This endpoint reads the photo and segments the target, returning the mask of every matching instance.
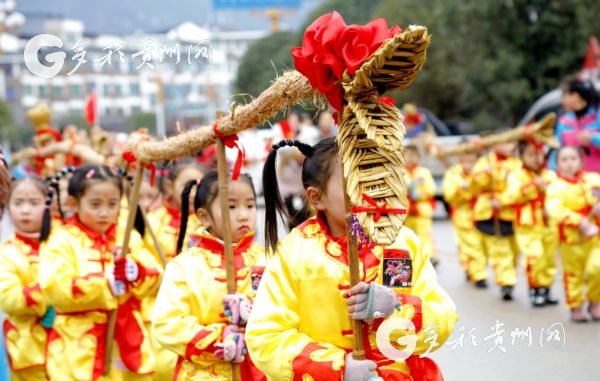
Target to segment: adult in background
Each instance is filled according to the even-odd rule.
[[[600,122],[599,103],[600,99],[592,83],[588,81],[575,80],[571,80],[565,87],[563,91],[562,102],[570,111],[565,112],[560,118],[555,130],[555,134],[562,146],[575,146],[584,147],[586,152],[589,151],[589,154],[584,156],[583,166],[585,171],[600,172]]]

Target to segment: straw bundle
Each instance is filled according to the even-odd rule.
[[[281,76],[266,90],[257,98],[248,104],[237,108],[234,115],[228,116],[217,121],[218,129],[224,136],[229,136],[263,123],[270,117],[282,109],[306,99],[312,99],[320,96],[310,85],[308,79],[296,71],[288,71]],[[213,125],[197,128],[159,142],[143,142],[136,148],[135,152],[138,159],[144,162],[149,162],[163,160],[173,160],[181,157],[194,155],[204,148],[216,142],[216,137],[213,131]]]
[[[553,148],[558,147],[558,142],[555,137],[553,131],[556,120],[556,114],[550,113],[541,120],[533,124],[528,125],[515,128],[505,132],[488,136],[484,138],[466,143],[462,143],[448,148],[438,148],[434,145],[430,145],[432,153],[439,158],[444,158],[449,156],[481,151],[492,146],[499,144],[529,139],[534,139],[543,142]]]
[[[426,28],[419,26],[411,26],[405,31],[387,41],[351,76],[345,73],[342,85],[346,102],[339,131],[337,136],[346,184],[346,191],[352,204],[360,208],[353,210],[366,235],[374,242],[383,245],[389,245],[394,242],[405,221],[406,214],[400,211],[407,209],[408,204],[406,181],[404,175],[405,167],[402,147],[405,131],[400,112],[397,108],[381,102],[376,95],[392,89],[404,88],[410,84],[422,68],[426,57],[426,50],[430,42],[430,37]]]

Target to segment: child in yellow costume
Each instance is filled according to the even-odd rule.
[[[485,256],[478,256],[472,264],[474,279],[487,279],[486,261],[488,260],[495,272],[497,284],[501,286],[501,293],[503,300],[508,301],[512,300],[512,294],[516,281],[516,254],[513,243],[514,237],[513,222],[516,216],[514,207],[508,204],[503,204],[500,197],[507,187],[507,178],[510,173],[517,170],[522,166],[520,160],[513,156],[517,144],[511,142],[496,145],[492,152],[480,158],[475,165],[472,172],[472,182],[477,198],[475,206],[475,226],[482,234],[480,250]]]
[[[180,196],[186,183],[192,180],[201,179],[205,172],[205,168],[192,158],[177,161],[170,169],[164,179],[163,185],[165,194],[164,203],[162,207],[148,214],[149,223],[155,234],[165,254],[167,262],[177,255],[177,241],[180,230],[182,204]],[[156,381],[172,381],[177,358],[173,352],[166,349],[153,339],[156,356]],[[189,237],[185,237],[190,240],[192,246],[196,242],[203,229],[197,217],[193,215],[189,220],[187,229]],[[145,299],[142,305],[142,309],[144,320],[149,327],[151,324],[156,295]],[[150,242],[148,236],[145,241]]]
[[[600,174],[582,171],[582,154],[576,147],[562,147],[557,156],[557,169],[559,178],[548,187],[547,194],[547,208],[551,218],[558,227],[560,240],[559,247],[564,273],[564,285],[567,305],[571,310],[571,319],[576,322],[586,322],[587,318],[583,309],[584,300],[583,289],[587,285],[585,298],[589,303],[588,311],[593,321],[600,321]]]
[[[545,195],[547,187],[556,179],[556,174],[552,171],[545,168],[545,158],[543,150],[543,144],[532,140],[519,142],[519,152],[522,163],[522,167],[510,173],[507,179],[508,186],[500,196],[503,204],[513,206],[517,212],[514,227],[516,241],[520,250],[525,256],[525,266],[529,289],[529,295],[532,306],[537,307],[548,305],[555,305],[559,302],[550,296],[550,289],[556,273],[556,258],[558,243],[558,233],[555,226],[551,225],[548,220],[545,203]]]
[[[4,241],[0,246],[0,310],[8,314],[4,324],[4,340],[7,348],[12,381],[47,380],[45,372],[46,358],[46,347],[49,330],[53,324],[54,310],[42,298],[38,277],[39,238],[46,199],[47,187],[42,181],[36,178],[26,178],[12,184],[8,208],[16,233]]]
[[[442,380],[441,371],[431,359],[419,356],[436,348],[428,343],[428,332],[436,333],[436,344],[442,345],[451,332],[457,319],[454,304],[436,281],[436,273],[420,240],[410,229],[403,227],[395,243],[388,248],[363,242],[360,251],[362,281],[351,289],[345,238],[344,190],[337,145],[333,138],[328,138],[312,147],[297,141],[283,141],[274,146],[266,161],[263,178],[266,207],[266,239],[271,247],[278,247],[268,266],[256,298],[246,333],[249,352],[257,367],[273,380],[368,380],[374,371],[385,380],[429,379]],[[319,213],[296,228],[277,246],[277,214],[285,211],[276,183],[275,166],[277,150],[287,145],[297,146],[304,156],[302,176],[307,198]],[[396,326],[406,320],[388,318],[402,318],[410,321],[406,331],[396,331],[387,338],[394,343],[399,339],[414,342],[413,354],[405,360],[392,360],[384,356],[376,344],[376,332],[383,323]],[[352,319],[363,320],[366,360],[355,360],[352,355],[353,340]]]
[[[182,194],[182,219],[178,245],[179,250],[183,245],[188,219],[188,207],[186,203],[193,188],[197,186],[194,202],[195,213],[206,228],[196,247],[187,249],[168,264],[155,306],[153,320],[156,339],[178,357],[173,380],[232,380],[233,364],[238,364],[242,381],[265,380],[264,376],[254,367],[246,353],[244,330],[251,308],[251,304],[262,273],[256,266],[264,255],[264,247],[253,242],[256,219],[256,197],[250,176],[244,175],[230,182],[228,191],[232,236],[235,243],[234,252],[237,294],[227,294],[224,249],[222,238],[224,229],[219,200],[217,172],[210,172],[200,181],[192,180],[186,184]]]
[[[467,280],[471,281],[479,288],[483,288],[487,287],[486,277],[479,273],[473,271],[473,263],[477,261],[481,262],[481,257],[485,254],[480,251],[482,238],[480,232],[475,229],[474,218],[474,207],[477,199],[471,179],[471,172],[477,160],[478,155],[474,153],[466,153],[459,156],[458,163],[447,170],[444,176],[442,188],[444,198],[450,207],[451,220],[453,224],[455,238],[458,245],[458,251],[460,262],[467,276]]]
[[[57,316],[48,341],[48,357],[47,372],[50,380],[151,380],[154,369],[154,357],[141,314],[141,300],[154,292],[160,281],[161,269],[150,253],[143,248],[143,242],[137,231],[132,231],[127,258],[114,258],[123,239],[123,231],[117,224],[123,188],[121,178],[105,166],[89,165],[76,170],[69,182],[68,193],[76,214],[69,223],[54,229],[49,236],[50,215],[49,208],[45,211],[41,237],[43,243],[40,249],[40,283],[44,299],[56,308]],[[116,308],[117,312],[113,349],[113,364],[105,364],[106,341],[109,313]],[[107,365],[111,368],[107,376],[102,375]]]
[[[415,233],[422,241],[426,251],[431,254],[431,260],[435,267],[438,262],[434,250],[432,228],[433,211],[435,207],[435,183],[432,175],[428,168],[419,166],[420,154],[418,149],[415,145],[410,145],[405,148],[406,172],[406,179],[409,192],[409,214],[404,225],[415,232]]]

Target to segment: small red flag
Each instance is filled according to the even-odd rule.
[[[95,92],[92,92],[89,96],[87,100],[85,109],[84,111],[84,115],[87,121],[90,125],[90,126],[94,126],[96,123],[96,105],[97,101]]]

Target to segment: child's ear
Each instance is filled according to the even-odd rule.
[[[325,208],[325,206],[322,201],[322,192],[318,189],[314,187],[309,187],[306,191],[306,197],[307,199],[314,208],[319,211],[323,211]]]
[[[72,210],[76,213],[79,213],[79,204],[77,200],[73,197],[72,196],[68,196],[66,203],[67,203],[67,207],[71,210]]]
[[[196,212],[196,215],[204,227],[207,228],[211,227],[212,223],[212,221],[207,210],[203,208],[199,208]]]

